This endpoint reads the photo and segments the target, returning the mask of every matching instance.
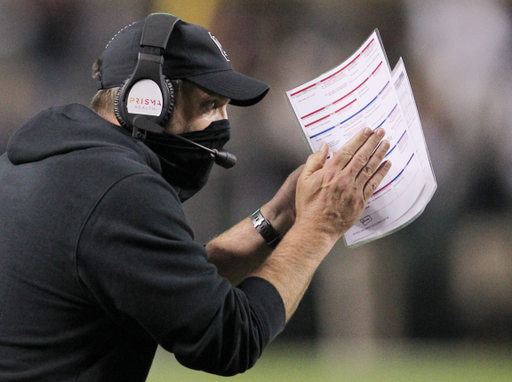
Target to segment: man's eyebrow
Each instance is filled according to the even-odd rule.
[[[225,99],[227,98],[223,96],[216,93],[206,93],[206,96],[211,98],[220,99]]]
[[[213,92],[201,87],[198,88],[202,91],[201,98],[207,98],[224,99],[230,99],[217,93]]]
[[[225,102],[223,101],[229,102],[230,99],[226,97],[220,95],[216,93],[206,93],[200,98],[202,98],[201,102],[205,102],[218,101]]]

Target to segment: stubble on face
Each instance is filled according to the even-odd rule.
[[[169,132],[177,134],[203,130],[215,121],[228,118],[227,113],[227,106],[229,99],[214,93],[209,92],[188,81],[184,80],[180,90],[176,93],[174,111],[165,129]]]

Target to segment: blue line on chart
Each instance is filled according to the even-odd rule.
[[[405,170],[411,161],[415,154],[413,153],[407,163],[398,175],[393,179],[374,193],[373,195],[375,195],[380,192],[384,189],[386,188],[398,179],[402,174]]]
[[[387,87],[389,83],[389,81],[388,81],[383,88],[374,99],[372,99],[369,103],[356,113],[350,117],[343,121],[329,128],[310,137],[309,139],[312,139],[329,131],[345,123],[359,114],[371,105]]]
[[[397,108],[398,104],[395,104],[395,105],[391,111],[388,115],[382,122],[383,123],[379,124],[375,129],[372,130],[374,131],[383,125],[389,118],[396,108]]]
[[[399,139],[397,143],[395,144],[391,150],[389,150],[385,157],[385,158],[389,156],[391,153],[397,146],[400,142],[402,138],[403,138],[407,131],[405,130],[402,135]]]
[[[391,182],[392,183],[399,177],[400,177],[407,167],[411,161],[415,154],[413,153],[410,158],[406,165],[404,167],[401,171]]]

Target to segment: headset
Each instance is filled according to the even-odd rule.
[[[117,94],[114,104],[114,112],[121,125],[132,132],[132,137],[139,139],[144,139],[147,131],[155,133],[164,133],[164,125],[170,118],[174,109],[174,91],[171,83],[163,73],[163,53],[173,30],[179,18],[169,14],[161,13],[153,13],[146,18],[140,43],[141,47],[135,69],[131,76],[124,82]],[[209,152],[215,158],[215,163],[225,168],[232,168],[236,163],[236,156],[224,150],[213,150],[178,135],[166,132],[201,149]]]

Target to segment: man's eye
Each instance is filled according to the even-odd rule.
[[[203,105],[205,111],[207,112],[216,110],[218,107],[218,105],[216,101],[212,100],[212,101],[205,102]]]

